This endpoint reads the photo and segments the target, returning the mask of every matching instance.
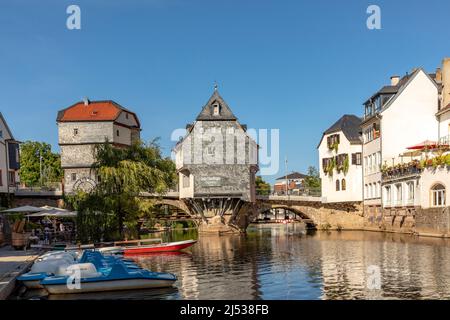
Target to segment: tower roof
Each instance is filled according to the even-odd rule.
[[[238,119],[233,113],[228,105],[220,95],[218,91],[216,87],[212,95],[195,120],[200,121],[224,121],[228,120],[234,121]],[[218,106],[219,112],[215,115],[214,110],[215,106]]]

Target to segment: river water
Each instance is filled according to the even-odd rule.
[[[450,299],[450,241],[436,238],[418,238],[414,236],[384,233],[351,231],[333,232],[319,231],[307,234],[302,226],[298,224],[286,225],[251,225],[246,236],[200,236],[197,243],[185,252],[147,255],[133,257],[141,266],[156,271],[173,272],[179,277],[174,288],[110,293],[56,296],[45,297],[50,299],[254,299]],[[198,238],[194,229],[163,234],[164,238],[169,241]],[[22,298],[39,297],[42,293],[38,292],[27,292]]]

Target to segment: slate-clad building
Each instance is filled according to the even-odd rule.
[[[135,141],[140,140],[140,123],[136,114],[113,101],[90,101],[86,98],[84,101],[78,102],[67,108],[58,112],[57,120],[58,128],[59,144],[61,151],[61,164],[64,171],[64,190],[69,193],[79,188],[89,190],[96,183],[97,179],[91,171],[91,167],[94,161],[94,149],[95,145],[103,143],[107,141],[117,147],[128,147]]]
[[[201,214],[206,216],[223,215],[233,211],[233,207],[239,207],[239,202],[255,202],[255,174],[258,170],[257,145],[247,132],[246,126],[241,124],[216,89],[193,123],[186,126],[187,132],[185,136],[175,147],[176,165],[179,175],[179,183],[180,199],[201,200],[201,202],[190,201],[194,208]]]

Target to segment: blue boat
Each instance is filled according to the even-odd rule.
[[[84,266],[90,265],[90,269],[86,268],[87,272],[81,272],[79,281],[72,282],[74,276],[50,276],[40,281],[41,285],[51,294],[60,294],[81,293],[126,290],[171,287],[178,278],[173,274],[169,273],[152,272],[144,269],[135,269],[137,270],[128,269],[124,263],[118,261],[107,267],[96,268],[93,263],[80,264]]]

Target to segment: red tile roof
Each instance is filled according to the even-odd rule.
[[[139,126],[140,126],[139,121],[136,115],[132,112],[124,108],[118,104],[113,101],[109,100],[110,101],[90,101],[86,106],[83,101],[79,102],[63,110],[59,111],[57,121],[61,122],[84,121],[115,121],[119,116],[122,111],[128,112],[130,114],[134,116]]]

